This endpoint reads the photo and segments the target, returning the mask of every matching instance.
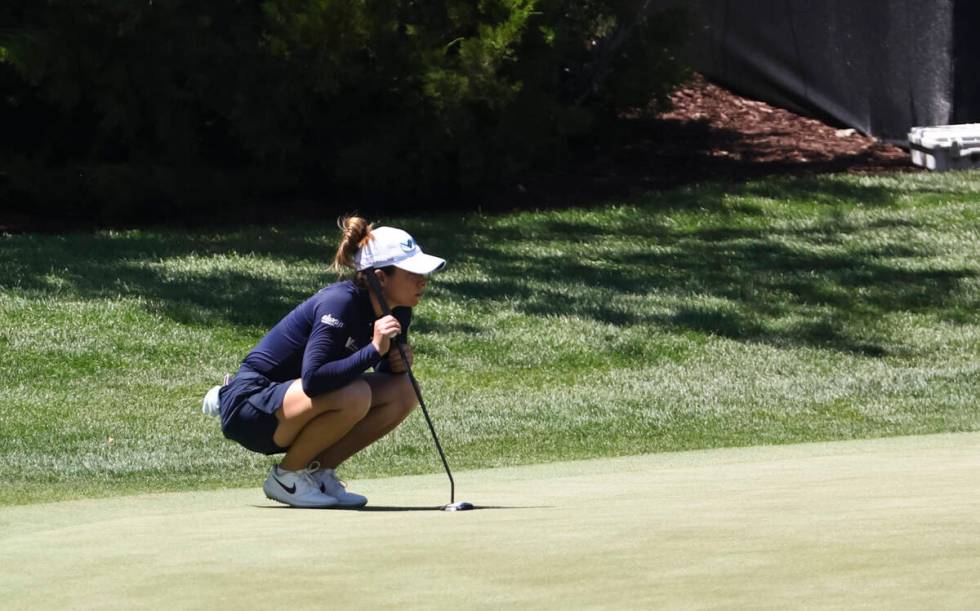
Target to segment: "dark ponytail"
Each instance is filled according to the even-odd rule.
[[[347,215],[338,219],[338,227],[342,230],[343,234],[330,269],[341,272],[345,269],[356,269],[355,256],[358,250],[370,240],[373,226],[361,217],[353,215]]]

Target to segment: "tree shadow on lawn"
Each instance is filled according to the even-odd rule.
[[[435,512],[456,513],[452,511],[447,511],[443,505],[433,506],[429,505],[420,506],[368,505],[363,507],[343,507],[315,508],[307,508],[312,511],[340,511],[362,513],[388,513],[411,512]],[[486,510],[540,509],[551,509],[553,506],[507,506],[485,505],[474,505],[470,510],[461,510],[461,512]],[[276,504],[251,505],[259,509],[297,509],[286,505]]]
[[[967,307],[949,299],[965,281],[979,275],[971,268],[937,268],[909,262],[938,256],[931,244],[902,239],[909,232],[928,228],[905,218],[852,219],[832,207],[859,201],[867,208],[889,208],[896,204],[890,189],[853,183],[801,180],[744,186],[739,193],[805,201],[828,207],[828,214],[789,228],[725,226],[724,218],[764,213],[749,203],[734,209],[719,186],[658,195],[644,206],[644,214],[635,222],[607,228],[598,222],[546,220],[532,226],[491,229],[480,236],[479,244],[448,238],[438,247],[458,257],[480,262],[489,281],[456,280],[435,285],[449,298],[500,301],[528,315],[572,316],[618,326],[653,325],[744,341],[818,347],[871,356],[884,356],[895,351],[895,339],[883,337],[874,327],[886,315],[898,312],[929,313],[952,323],[974,322]],[[620,254],[598,254],[594,257],[537,255],[532,247],[515,254],[507,248],[517,240],[533,240],[532,235],[567,243],[604,244],[654,243],[656,249]],[[671,313],[648,312],[616,304],[616,296],[646,297],[655,294],[686,296],[691,305],[676,307]],[[705,228],[675,228],[667,217],[676,210],[697,210],[708,222]],[[856,233],[891,230],[892,234],[859,247]],[[569,296],[591,292],[600,297],[577,301]],[[889,262],[890,258],[903,259],[905,264]]]
[[[0,240],[0,258],[6,262],[0,273],[0,288],[18,290],[29,294],[87,299],[112,298],[140,298],[147,301],[147,308],[182,323],[197,324],[222,323],[270,327],[297,304],[319,288],[313,282],[306,286],[287,272],[281,276],[248,273],[248,259],[231,262],[217,270],[191,269],[175,273],[161,262],[188,257],[192,266],[212,257],[239,254],[290,264],[308,265],[310,261],[323,261],[324,284],[334,279],[326,270],[330,251],[328,246],[318,244],[309,234],[288,234],[283,232],[241,229],[224,235],[194,235],[170,233],[106,233],[51,236],[19,235]]]
[[[934,255],[929,243],[904,241],[899,231],[861,247],[853,246],[855,234],[869,230],[921,230],[920,224],[904,218],[852,219],[843,213],[859,201],[867,208],[880,209],[895,205],[895,192],[880,186],[813,178],[752,183],[738,187],[738,194],[807,202],[812,206],[826,206],[826,213],[808,215],[805,223],[774,228],[765,224],[765,211],[745,198],[728,199],[725,185],[710,185],[658,194],[642,202],[639,218],[610,221],[601,209],[566,220],[557,215],[530,218],[524,225],[434,218],[418,219],[411,230],[428,251],[445,256],[452,265],[478,265],[486,280],[458,275],[435,280],[430,288],[437,298],[495,303],[529,315],[572,316],[618,326],[653,325],[744,341],[815,346],[874,356],[888,354],[894,342],[875,335],[874,324],[894,312],[924,312],[952,322],[965,322],[966,305],[953,303],[949,297],[977,272],[971,269],[934,269],[918,264],[899,267],[881,258],[925,259]],[[337,236],[316,234],[322,229],[245,229],[213,235],[138,232],[56,236],[12,236],[0,240],[0,287],[35,295],[85,298],[145,298],[148,308],[181,323],[247,325],[266,329],[319,288],[336,278],[326,270]],[[240,253],[285,265],[286,272],[249,273],[247,258],[216,266],[197,265],[175,274],[173,259],[206,259]],[[535,240],[575,245],[614,246],[589,257],[552,255]],[[447,331],[478,332],[472,321],[418,320],[414,324],[418,332]],[[656,295],[673,296],[673,311],[643,311],[630,303]],[[695,212],[705,226],[677,227],[671,217],[677,212]],[[288,272],[290,264],[306,266],[322,260],[323,276]],[[846,252],[834,248],[850,237],[852,244]],[[759,223],[727,223],[756,218]]]
[[[43,235],[24,234],[0,238],[0,289],[43,298],[94,299],[132,298],[145,300],[145,309],[185,325],[231,324],[267,329],[275,325],[283,316],[322,287],[337,280],[337,274],[328,270],[339,237],[331,230],[325,237],[318,228],[286,229],[252,227],[216,234],[180,234],[172,231],[154,232],[104,232],[89,234]],[[482,330],[465,321],[435,321],[427,322],[427,331],[474,333]],[[286,272],[280,275],[248,273],[248,260],[254,258],[285,264]],[[162,263],[185,258],[197,262],[199,269],[176,273]],[[231,255],[248,256],[207,271],[200,261]],[[445,226],[423,222],[415,234],[425,243],[425,236],[434,236],[445,230]],[[289,273],[290,265],[309,267],[312,261],[323,273]]]

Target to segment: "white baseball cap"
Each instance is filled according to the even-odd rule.
[[[408,271],[420,274],[428,274],[442,269],[447,261],[441,258],[425,254],[414,240],[411,235],[400,229],[389,227],[380,227],[372,230],[370,240],[355,253],[355,261],[357,272],[370,268],[382,268],[392,265]]]

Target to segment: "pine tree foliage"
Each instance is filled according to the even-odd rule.
[[[527,173],[557,166],[573,142],[600,129],[605,119],[625,109],[655,107],[686,73],[673,54],[684,38],[684,14],[649,12],[649,0],[446,0],[214,0],[204,3],[185,0],[7,0],[0,9],[0,180],[0,194],[7,205],[62,210],[108,218],[157,217],[240,199],[309,191],[367,198],[397,198],[407,206],[422,199],[448,202]]]

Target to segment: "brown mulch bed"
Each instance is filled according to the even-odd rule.
[[[833,170],[863,173],[870,173],[900,169],[913,169],[907,152],[898,147],[882,143],[853,129],[835,128],[815,119],[800,116],[786,110],[768,105],[764,102],[743,98],[698,76],[691,84],[676,91],[671,97],[675,109],[658,116],[661,120],[683,124],[702,122],[718,137],[718,141],[705,152],[709,155],[754,164],[772,164],[787,169],[824,171]]]
[[[776,174],[807,174],[837,172],[868,174],[901,171],[921,171],[912,164],[907,151],[850,129],[832,125],[754,100],[744,98],[698,76],[672,94],[673,108],[654,117],[623,116],[611,141],[596,147],[593,154],[579,163],[574,172],[529,182],[516,189],[540,205],[571,204],[612,197],[628,196],[705,181],[740,181]]]

